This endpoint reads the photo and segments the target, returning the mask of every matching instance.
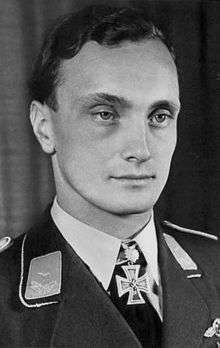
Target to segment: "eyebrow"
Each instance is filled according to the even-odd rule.
[[[132,105],[132,103],[124,97],[106,93],[93,93],[89,94],[84,97],[80,98],[80,101],[85,101],[86,99],[86,105],[88,102],[88,104],[92,102],[93,103],[101,104],[106,102],[110,104],[119,104],[123,106],[128,107]]]
[[[169,109],[173,112],[176,112],[180,110],[181,106],[180,102],[177,102],[177,103],[170,100],[160,100],[155,102],[151,105],[151,109]]]
[[[80,98],[80,101],[84,101],[84,103],[86,99],[86,104],[95,103],[99,104],[106,103],[106,102],[110,104],[118,104],[124,107],[128,107],[128,108],[132,106],[132,102],[125,98],[121,96],[105,93],[101,92],[99,93],[91,93],[87,95],[84,97]],[[159,100],[153,103],[150,107],[150,109],[169,109],[173,112],[175,112],[179,111],[181,106],[179,102],[174,102],[170,100],[164,100]]]

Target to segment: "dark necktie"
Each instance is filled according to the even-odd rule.
[[[144,348],[159,348],[161,345],[161,337],[162,323],[156,311],[150,302],[148,298],[151,298],[154,291],[156,297],[158,294],[158,288],[156,283],[152,282],[146,271],[148,266],[144,256],[137,244],[137,242],[130,242],[122,243],[117,261],[108,290],[111,300],[120,312],[136,335]]]

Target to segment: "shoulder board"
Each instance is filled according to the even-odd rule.
[[[13,241],[11,237],[7,236],[0,239],[0,253],[7,249],[8,248],[13,244]]]
[[[182,227],[179,226],[170,222],[165,220],[163,223],[164,225],[172,228],[181,232],[187,233],[204,237],[214,240],[218,241],[218,237],[214,235],[210,234],[200,231],[195,230]]]

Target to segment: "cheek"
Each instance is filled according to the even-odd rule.
[[[59,150],[59,160],[63,167],[64,167],[73,174],[82,175],[82,177],[89,174],[95,176],[103,168],[105,167],[108,161],[110,156],[109,151],[105,146],[103,141],[98,141],[98,138],[94,142],[94,137],[86,136],[86,134],[81,132],[70,132],[61,138],[59,144],[60,145]]]
[[[72,180],[76,180],[80,181],[85,180],[89,181],[96,180],[96,177],[103,175],[103,169],[108,166],[109,159],[111,156],[110,152],[111,148],[107,143],[100,132],[95,132],[93,127],[88,127],[88,124],[81,119],[80,121],[71,119],[70,115],[66,117],[66,121],[59,124],[56,128],[56,147],[58,164],[63,174]]]
[[[165,171],[169,168],[176,145],[176,138],[175,134],[168,137],[167,137],[165,141],[161,142],[160,142],[159,146],[155,147],[157,148],[154,158],[158,165]]]

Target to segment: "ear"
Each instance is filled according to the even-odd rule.
[[[33,101],[31,104],[30,111],[30,119],[34,133],[42,148],[45,153],[49,154],[53,154],[55,150],[55,144],[52,123],[51,114],[52,112],[48,106],[37,101]]]

